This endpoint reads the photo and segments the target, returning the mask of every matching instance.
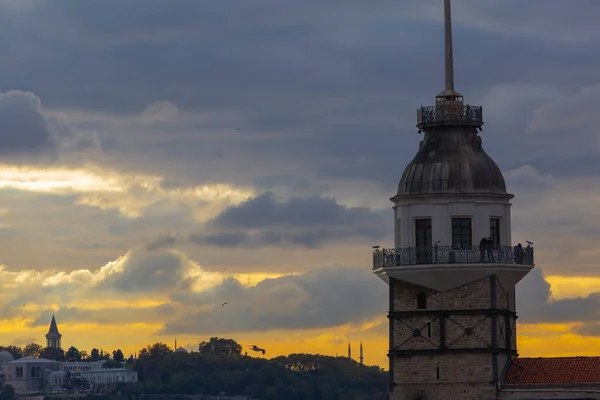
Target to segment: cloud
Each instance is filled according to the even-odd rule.
[[[168,249],[173,247],[176,243],[177,238],[175,234],[168,233],[170,234],[165,234],[158,237],[146,245],[145,248],[148,251],[158,251]]]
[[[55,145],[47,125],[47,122],[41,111],[41,104],[40,99],[30,92],[14,91],[0,94],[0,152],[5,155],[8,154],[37,154],[44,151],[52,150]]]
[[[173,300],[183,304],[196,304],[204,309],[181,315],[177,320],[168,322],[162,333],[168,334],[183,333],[201,333],[205,334],[262,331],[277,329],[304,329],[333,327],[350,323],[357,324],[372,319],[385,311],[387,294],[384,283],[372,274],[371,270],[348,267],[329,267],[312,269],[302,274],[264,280],[253,287],[242,286],[237,280],[229,279],[211,289],[200,293],[174,296]],[[221,302],[228,302],[227,306],[221,307]]]
[[[120,300],[130,300],[129,304],[121,304],[119,308],[127,309],[136,301],[144,301],[150,293],[153,300],[163,299],[159,304],[151,303],[152,307],[162,306],[167,303],[170,295],[179,291],[192,292],[201,291],[221,283],[224,277],[221,273],[207,271],[181,253],[173,250],[158,252],[147,252],[141,249],[135,249],[97,269],[81,269],[70,271],[34,271],[30,270],[12,271],[0,266],[0,272],[2,293],[0,297],[3,306],[0,310],[0,315],[4,318],[20,317],[24,318],[41,309],[47,314],[42,314],[38,322],[46,320],[50,309],[60,308],[64,317],[74,319],[78,318],[93,319],[95,314],[88,309],[97,301],[106,304],[105,308],[111,308],[107,299],[117,295]],[[85,297],[88,306],[82,306],[79,301]],[[54,308],[47,305],[57,305]]]
[[[599,89],[600,85],[583,86],[578,92],[565,94],[561,96],[552,96],[550,101],[545,103],[535,110],[531,118],[529,126],[529,131],[548,131],[557,130],[561,131],[568,130],[587,129],[598,125],[600,121],[596,107],[594,106],[600,99]]]
[[[529,273],[517,287],[517,298],[519,318],[519,322],[530,323],[568,323],[584,321],[587,322],[593,322],[600,319],[600,293],[592,293],[586,296],[560,299],[556,300],[551,298],[552,293],[550,284],[544,278],[541,268],[537,267]]]
[[[190,237],[196,244],[211,244],[223,246],[297,245],[312,248],[322,245],[325,241],[342,239],[352,237],[362,237],[370,239],[380,239],[388,233],[385,228],[385,220],[382,214],[363,207],[349,207],[339,204],[334,198],[308,197],[292,197],[286,200],[279,200],[272,192],[266,192],[242,203],[225,209],[208,224],[218,232],[206,234],[195,234]]]
[[[16,162],[20,164],[25,162],[38,164],[54,161],[60,155],[67,155],[71,152],[81,152],[98,146],[97,139],[93,134],[79,131],[69,124],[67,120],[48,116],[42,108],[41,99],[33,93],[26,91],[13,90],[0,94],[0,157],[5,161]]]
[[[541,175],[536,169],[530,165],[521,166],[523,167],[508,171],[503,174],[510,187],[526,188],[528,190],[536,190],[553,188],[556,180],[550,175]]]

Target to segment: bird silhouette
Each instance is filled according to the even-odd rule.
[[[223,307],[227,304],[229,303],[227,302],[223,302],[225,303],[222,303],[221,307]]]
[[[259,347],[255,345],[251,345],[250,349],[254,351],[261,352],[262,352],[263,355],[265,355],[266,351],[265,349],[259,348]]]

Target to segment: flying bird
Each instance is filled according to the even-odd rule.
[[[227,304],[229,303],[227,302],[223,302],[225,303],[222,303],[221,307],[223,307]]]
[[[259,346],[253,345],[250,348],[251,350],[259,352],[263,352],[262,353],[264,356],[266,352],[266,350],[258,347]]]

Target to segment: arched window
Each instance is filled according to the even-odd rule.
[[[421,292],[417,294],[417,309],[426,309],[427,307],[427,298],[425,293]]]
[[[36,370],[36,376],[38,377],[42,377],[41,371],[41,367],[38,366]]]
[[[33,379],[36,375],[36,372],[35,367],[31,367],[31,376]]]

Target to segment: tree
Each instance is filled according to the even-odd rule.
[[[114,360],[107,360],[109,361],[105,361],[102,365],[102,368],[110,368],[108,369],[117,368],[121,368],[122,366],[121,362]]]
[[[89,359],[91,360],[89,361],[96,361],[100,359],[100,354],[98,349],[97,348],[93,348],[91,351]]]
[[[0,394],[0,400],[14,400],[15,398],[15,393],[14,388],[10,385],[6,385],[2,388],[2,392]]]
[[[204,341],[200,343],[199,348],[199,352],[202,354],[212,354],[232,356],[240,356],[242,351],[242,346],[238,344],[235,340],[231,339],[227,339],[215,337],[211,337],[208,343]]]
[[[42,350],[42,346],[36,343],[28,343],[23,349],[23,356],[26,357],[39,357],[40,354]]]
[[[119,349],[118,349],[114,351],[113,350],[112,356],[113,360],[121,362],[124,361],[124,356],[123,352]]]
[[[5,351],[9,352],[12,355],[13,359],[17,359],[23,357],[23,350],[19,347],[12,345],[8,345],[10,346],[0,346],[0,351]]]
[[[81,361],[82,359],[82,354],[78,349],[73,346],[71,346],[67,351],[65,355],[66,360],[69,361]]]
[[[39,355],[39,358],[43,358],[58,361],[64,361],[65,359],[65,354],[63,350],[58,348],[51,347],[47,347],[43,349],[42,350]]]
[[[163,343],[159,342],[152,345],[150,345],[140,350],[139,354],[139,358],[153,358],[162,357],[173,352],[169,346]]]

